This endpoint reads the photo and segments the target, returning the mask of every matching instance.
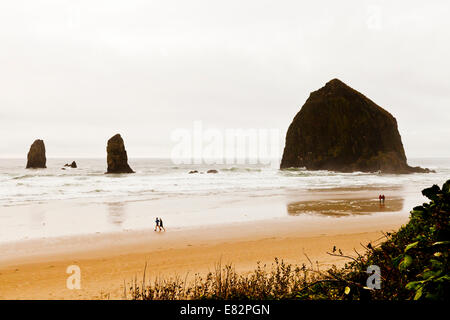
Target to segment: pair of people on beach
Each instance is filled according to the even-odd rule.
[[[162,228],[165,232],[165,227],[164,229],[162,218],[157,217],[155,221],[156,223],[156,225],[154,231],[157,231],[158,228],[160,232]]]
[[[385,195],[383,194],[384,195],[379,195],[379,199],[380,203],[383,202],[384,204],[385,200]]]

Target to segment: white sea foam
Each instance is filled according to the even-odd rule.
[[[406,184],[420,188],[436,183],[442,183],[450,177],[450,159],[426,159],[409,161],[414,165],[421,165],[435,169],[438,173],[401,175],[354,172],[355,173],[339,173],[327,171],[307,171],[303,169],[277,170],[269,166],[255,165],[235,165],[231,166],[219,165],[212,166],[200,165],[173,165],[170,160],[156,159],[131,159],[130,164],[137,173],[128,175],[105,175],[106,164],[104,159],[81,159],[77,161],[80,168],[61,170],[62,166],[71,159],[48,159],[47,168],[35,170],[25,169],[24,160],[10,159],[0,159],[0,206],[9,206],[33,202],[63,199],[88,199],[92,201],[117,200],[145,200],[157,197],[180,195],[209,195],[238,192],[266,191],[270,193],[279,190],[294,190],[369,187],[376,188],[401,186]],[[207,169],[217,169],[219,174],[206,174]],[[189,170],[198,170],[199,173],[189,174]]]

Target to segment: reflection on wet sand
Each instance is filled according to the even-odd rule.
[[[124,209],[125,204],[120,202],[111,202],[113,203],[108,203],[108,219],[111,224],[121,226],[125,219],[125,207]]]
[[[366,198],[364,199],[338,199],[328,200],[306,201],[292,202],[287,205],[287,211],[289,215],[295,215],[293,216],[307,214],[337,217],[356,215],[366,215],[378,212],[394,212],[401,211],[403,208],[404,198],[391,198],[382,203],[378,199]]]

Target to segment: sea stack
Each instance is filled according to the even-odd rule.
[[[379,106],[362,94],[348,86],[338,79],[333,79],[320,89],[311,93],[308,99],[293,120],[287,132],[285,147],[280,167],[284,168],[297,167],[304,167],[309,170],[329,170],[343,172],[352,172],[356,171],[369,172],[400,173],[429,172],[429,170],[418,167],[412,167],[408,165],[404,149],[398,129],[396,119],[387,111]]]
[[[27,163],[26,168],[46,168],[46,155],[45,146],[43,140],[35,140],[31,146],[27,156]]]
[[[127,153],[125,149],[124,142],[120,134],[116,134],[116,135],[112,137],[108,140],[107,147],[107,163],[108,167],[106,173],[135,173],[130,167],[128,163]]]

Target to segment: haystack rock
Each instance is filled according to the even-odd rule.
[[[323,88],[311,93],[306,102],[293,120],[287,132],[285,148],[280,168],[303,167],[309,170],[328,170],[344,172],[360,171],[365,172],[401,173],[424,172],[430,171],[419,167],[412,167],[408,165],[396,120],[390,113],[373,102],[365,96],[337,79],[332,79]]]
[[[106,173],[135,173],[130,167],[128,163],[127,153],[125,149],[124,142],[120,134],[116,134],[116,135],[109,139],[107,145],[107,163],[108,167]]]
[[[46,168],[46,155],[45,146],[43,140],[35,140],[31,146],[27,156],[27,163],[26,168]]]

